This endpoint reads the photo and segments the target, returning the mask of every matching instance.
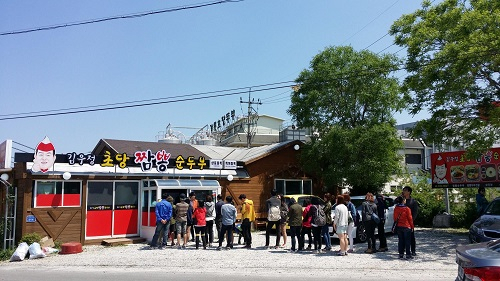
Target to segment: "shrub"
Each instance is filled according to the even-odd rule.
[[[15,250],[16,249],[7,249],[3,250],[4,249],[0,250],[0,261],[10,260],[10,259],[13,254]]]
[[[30,245],[34,242],[40,243],[40,241],[42,237],[37,233],[27,233],[20,239],[19,243],[25,242],[29,245]]]

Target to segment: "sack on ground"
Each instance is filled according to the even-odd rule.
[[[30,253],[29,259],[32,259],[43,258],[46,256],[44,252],[43,252],[39,243],[35,242],[33,242],[29,247],[29,255]]]
[[[372,213],[371,218],[376,224],[379,224],[380,223],[380,219],[378,215],[376,213]]]
[[[281,219],[281,217],[280,206],[271,206],[268,212],[268,220],[271,221],[277,221]]]
[[[23,243],[20,243],[13,254],[10,259],[11,263],[13,261],[23,261],[25,258],[28,252],[29,247],[27,243],[25,242],[21,242]]]
[[[313,218],[313,224],[314,224],[318,226],[324,226],[326,223],[326,216],[322,207],[318,205],[319,206],[315,206],[316,210],[316,213],[314,217]]]

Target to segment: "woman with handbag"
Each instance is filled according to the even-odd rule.
[[[406,200],[403,196],[398,196],[395,201],[396,205],[393,216],[395,222],[397,235],[398,235],[398,245],[399,259],[404,259],[404,253],[406,249],[406,259],[409,260],[414,258],[411,254],[411,234],[414,230],[414,226],[410,208],[405,205]]]

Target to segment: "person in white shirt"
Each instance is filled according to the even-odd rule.
[[[340,249],[339,256],[343,256],[347,255],[348,242],[347,237],[348,216],[349,214],[348,210],[344,202],[344,197],[338,194],[336,202],[337,203],[334,212],[335,216],[334,219],[334,228],[336,232],[339,239]]]

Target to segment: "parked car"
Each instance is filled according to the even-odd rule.
[[[324,200],[318,196],[305,194],[294,194],[292,195],[284,195],[286,204],[289,206],[290,204],[290,199],[293,198],[297,201],[299,205],[303,206],[304,200],[307,199],[311,200],[314,197],[318,198],[320,200],[321,204],[324,204]]]
[[[367,241],[367,236],[363,225],[361,222],[362,203],[365,201],[365,196],[351,196],[351,201],[355,206],[359,216],[360,223],[354,227],[354,238],[359,242],[363,243]],[[385,214],[385,223],[384,228],[386,233],[391,231],[392,226],[394,221],[393,219],[394,207],[395,207],[394,202],[394,197],[384,196],[385,202],[388,208]],[[334,232],[332,227],[329,228],[331,238],[332,237],[338,238]],[[378,234],[378,230],[376,227],[375,234]],[[334,217],[332,209],[332,218]]]
[[[461,246],[458,246],[456,250],[456,262],[458,265],[458,273],[455,281],[476,280],[489,281],[500,280],[500,240],[494,240],[492,241]]]
[[[469,230],[469,239],[471,243],[476,243],[490,241],[495,240],[500,238],[500,197],[498,197],[489,204],[485,210],[484,214],[475,221],[471,226]]]

